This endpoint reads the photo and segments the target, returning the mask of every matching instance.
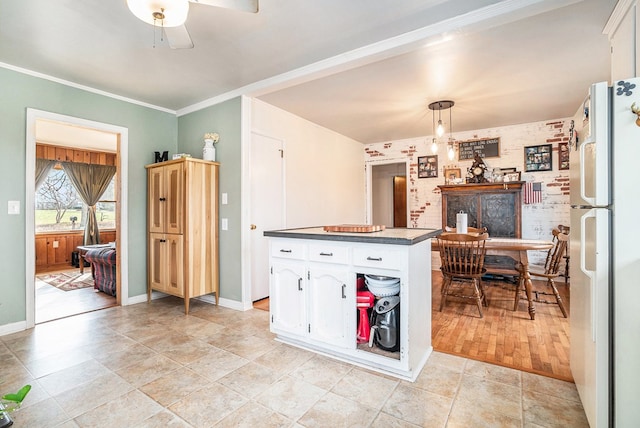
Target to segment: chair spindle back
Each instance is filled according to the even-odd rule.
[[[558,274],[563,257],[566,253],[568,239],[569,235],[557,229],[552,230],[554,244],[556,245],[548,251],[545,264],[545,274],[552,275]]]
[[[437,236],[437,242],[441,259],[441,269],[443,273],[454,276],[468,277],[479,276],[484,273],[485,242],[488,237],[487,233],[476,236],[465,234],[448,233]]]

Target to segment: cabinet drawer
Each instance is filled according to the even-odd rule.
[[[271,244],[271,256],[279,258],[291,259],[304,260],[306,255],[305,252],[306,247],[303,243],[288,241],[274,240]]]
[[[353,255],[353,264],[358,266],[373,267],[388,269],[401,269],[403,265],[403,257],[406,257],[402,251],[382,248],[354,248]]]
[[[349,264],[349,248],[345,247],[328,244],[313,244],[309,246],[309,260],[317,262],[324,262],[340,264]]]

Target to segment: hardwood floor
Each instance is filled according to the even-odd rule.
[[[485,289],[488,300],[488,307],[483,308],[484,318],[479,318],[477,307],[469,302],[450,298],[442,312],[439,311],[442,277],[439,271],[433,271],[432,276],[432,343],[435,350],[555,378],[567,381],[573,381],[569,365],[569,318],[564,318],[558,306],[554,304],[536,304],[536,320],[529,320],[526,300],[521,300],[517,312],[513,311],[514,286],[504,282],[485,283]],[[562,280],[556,282],[566,307],[569,312],[569,286]],[[534,281],[534,287],[544,285],[544,282]]]
[[[116,306],[116,298],[98,291],[91,288],[86,288],[69,291],[62,291],[36,278],[36,311],[35,322],[38,324],[70,316]],[[79,269],[64,270],[66,272],[79,272]]]
[[[269,297],[253,302],[253,308],[265,311],[269,311]]]

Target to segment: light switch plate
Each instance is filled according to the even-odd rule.
[[[221,221],[221,226],[222,230],[228,230],[228,219],[226,218],[222,218]]]
[[[222,193],[221,197],[221,201],[222,205],[224,205],[228,204],[228,194],[226,193]]]
[[[16,215],[20,214],[20,201],[8,201],[8,214],[11,215]]]

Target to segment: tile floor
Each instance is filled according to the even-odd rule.
[[[105,308],[116,305],[116,298],[109,295],[90,288],[86,288],[68,291],[64,291],[43,282],[36,277],[35,283],[36,291],[36,313],[35,318],[36,324],[47,322],[57,319]],[[79,269],[64,269],[65,274],[79,273]],[[60,271],[55,271],[49,273],[62,272]]]
[[[588,427],[574,384],[436,352],[434,352],[415,383],[398,380],[276,342],[268,330],[268,312],[257,310],[239,312],[193,300],[190,316],[184,316],[182,300],[169,297],[151,303],[112,308],[42,324],[31,330],[0,337],[0,391],[12,392],[28,382],[33,387],[22,408],[12,414],[15,427],[338,427]]]

